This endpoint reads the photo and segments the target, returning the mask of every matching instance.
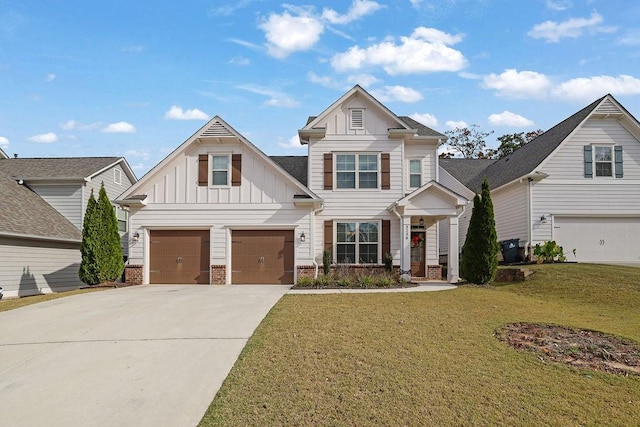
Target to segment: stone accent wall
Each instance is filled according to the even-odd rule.
[[[125,283],[132,285],[141,285],[143,282],[143,265],[125,265]]]
[[[442,280],[442,266],[440,265],[428,265],[427,268],[427,273],[426,278],[430,280]]]
[[[226,265],[211,265],[211,284],[216,285],[222,285],[226,284]]]

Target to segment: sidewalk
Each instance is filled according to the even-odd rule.
[[[403,288],[371,288],[367,289],[351,288],[321,289],[316,289],[310,288],[306,289],[291,289],[287,294],[329,294],[352,293],[392,293],[415,292],[419,292],[438,291],[455,289],[456,286],[443,281],[433,281],[431,282],[427,282],[419,283],[418,286]]]

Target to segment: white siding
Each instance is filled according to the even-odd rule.
[[[82,193],[80,184],[62,185],[58,184],[52,185],[38,184],[34,184],[29,187],[64,216],[80,230],[82,227],[82,219],[84,210],[82,207]]]
[[[472,201],[475,195],[475,193],[462,184],[444,169],[440,167],[439,172],[439,182],[443,185],[466,198],[471,202],[465,207],[465,210],[459,218],[459,224],[458,247],[461,249],[465,241],[473,206]],[[449,219],[446,219],[439,222],[439,251],[440,255],[444,255],[448,254]]]
[[[533,244],[553,239],[551,215],[568,216],[576,215],[585,216],[637,216],[640,212],[640,144],[616,119],[589,119],[570,139],[566,141],[539,170],[550,176],[532,186],[533,222]],[[592,145],[604,144],[618,145],[623,147],[624,178],[602,177],[584,178],[583,145]],[[546,223],[539,220],[543,214],[547,219]]]
[[[419,144],[405,144],[404,149],[405,162],[404,163],[404,175],[405,189],[411,190],[409,186],[409,159],[420,159],[422,168],[421,181],[422,185],[432,180],[436,180],[436,155],[437,150],[436,145]]]
[[[78,278],[78,272],[81,259],[80,244],[51,242],[0,237],[0,285],[3,289],[6,297],[32,295],[73,289],[83,285]]]
[[[499,241],[511,239],[520,239],[520,246],[524,247],[529,237],[528,226],[529,207],[528,198],[528,182],[523,183],[515,183],[497,191],[490,193],[494,208],[494,214],[496,225],[497,237]]]

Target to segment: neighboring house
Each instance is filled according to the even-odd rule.
[[[8,157],[8,155],[4,152],[2,148],[0,148],[0,159],[7,159]]]
[[[563,247],[568,261],[595,262],[640,262],[640,124],[612,95],[606,95],[579,111],[505,158],[492,162],[486,162],[486,168],[467,173],[463,160],[450,159],[440,163],[441,169],[473,192],[479,192],[483,177],[487,177],[491,185],[498,240],[519,239],[524,256],[529,256],[536,244],[554,240]],[[448,248],[441,246],[444,253]]]
[[[127,281],[143,283],[203,283],[210,284],[276,283],[293,284],[297,277],[317,274],[325,249],[330,251],[334,263],[356,268],[382,268],[384,254],[390,253],[401,273],[440,279],[438,252],[438,221],[446,219],[452,247],[458,246],[458,218],[469,200],[438,182],[437,145],[446,137],[406,117],[398,117],[359,86],[355,86],[318,116],[311,118],[299,132],[301,142],[308,145],[308,156],[267,156],[217,115],[118,198],[117,202],[130,209],[131,232],[136,243],[131,247],[127,276]],[[448,280],[458,281],[456,249],[449,260]]]
[[[117,157],[83,158],[7,158],[3,156],[0,160],[0,284],[6,296],[21,296],[76,288],[82,284],[78,278],[78,269],[80,262],[81,231],[86,203],[93,188],[96,197],[103,181],[107,193],[112,200],[137,180],[125,159]],[[128,254],[129,240],[127,230],[127,212],[118,207],[117,212],[123,245],[123,254]]]

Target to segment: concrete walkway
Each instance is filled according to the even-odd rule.
[[[200,286],[166,285],[124,288],[67,297],[0,313],[0,426],[196,426],[251,335],[273,305],[289,290],[289,286]]]

